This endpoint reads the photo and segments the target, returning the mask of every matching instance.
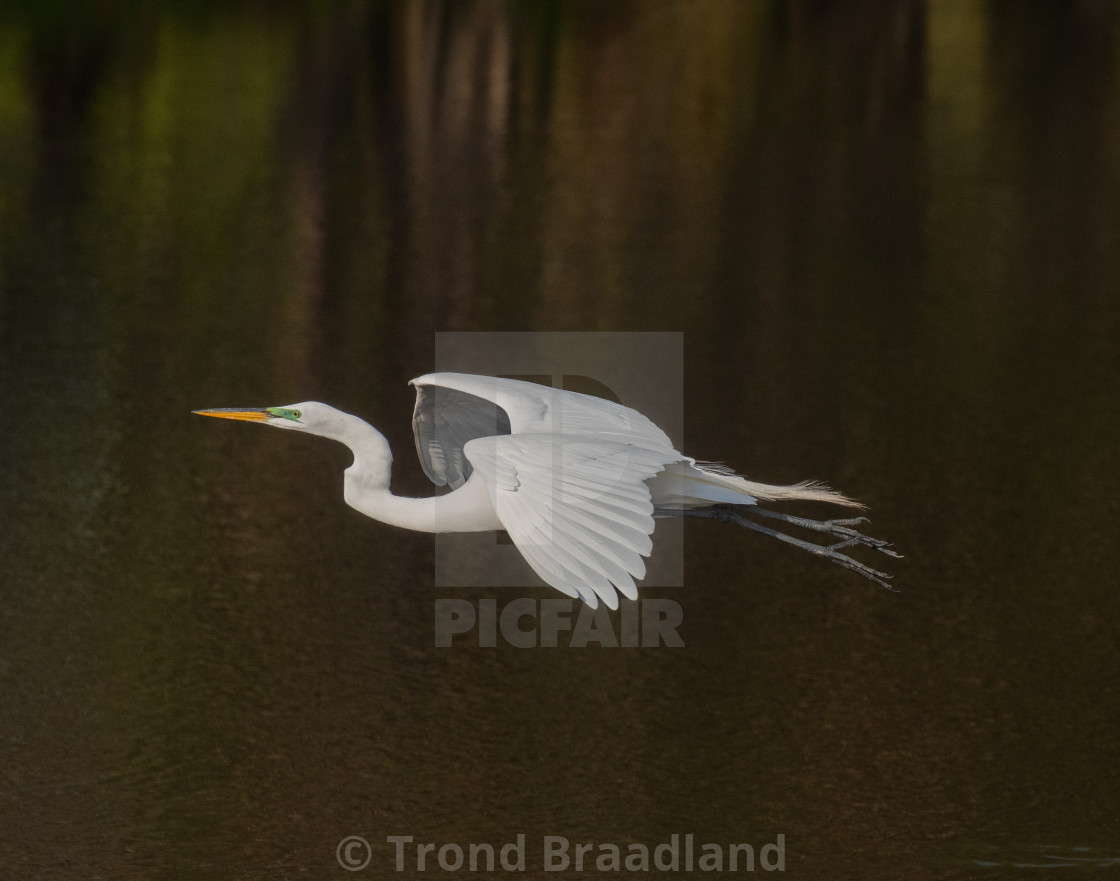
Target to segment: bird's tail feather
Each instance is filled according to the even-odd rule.
[[[663,487],[666,498],[659,500],[663,504],[672,505],[671,497],[675,496],[682,508],[706,504],[733,504],[750,505],[758,501],[785,501],[798,500],[822,502],[857,508],[865,506],[818,482],[806,481],[790,485],[771,485],[748,480],[724,465],[705,462],[683,462],[667,468]]]

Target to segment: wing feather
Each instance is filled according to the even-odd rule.
[[[633,599],[638,595],[633,579],[645,577],[645,557],[652,551],[653,507],[646,481],[682,457],[673,450],[653,450],[608,440],[547,434],[515,434],[470,440],[464,447],[466,458],[486,484],[498,517],[531,567],[548,583],[569,595],[577,594],[594,607],[601,598],[612,610],[618,606],[618,591]]]
[[[449,440],[454,440],[456,422],[471,417],[458,411],[471,411],[490,418],[495,408],[505,415],[505,430],[484,432],[473,436],[538,433],[587,436],[629,444],[649,450],[673,450],[673,443],[660,428],[640,412],[609,400],[523,381],[498,377],[453,373],[434,373],[413,379],[410,384],[417,388],[417,410],[432,408],[449,411],[442,417],[447,422],[438,429],[446,432]],[[438,388],[439,396],[433,394]]]
[[[417,396],[413,416],[413,429],[418,457],[427,476],[438,486],[449,485],[453,488],[461,487],[470,476],[471,468],[463,453],[464,445],[472,439],[511,433],[508,415],[491,401],[453,389],[430,385],[416,385]]]

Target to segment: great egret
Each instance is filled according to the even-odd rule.
[[[413,421],[416,449],[426,474],[436,485],[452,487],[448,494],[425,498],[403,498],[390,492],[391,450],[383,435],[363,420],[317,401],[257,409],[214,409],[193,411],[201,415],[256,422],[333,439],[350,447],[355,459],[345,472],[344,501],[365,515],[392,525],[431,533],[506,530],[530,566],[551,586],[594,607],[600,598],[613,610],[619,605],[616,590],[632,600],[638,596],[634,580],[645,577],[644,557],[651,553],[655,516],[685,515],[711,518],[759,531],[835,562],[886,587],[889,576],[840,553],[843,548],[861,544],[897,558],[889,544],[852,529],[866,517],[820,521],[792,516],[758,506],[759,501],[811,500],[853,507],[863,506],[822,485],[810,481],[782,487],[749,481],[722,466],[700,462],[678,452],[664,432],[639,412],[604,399],[516,380],[455,373],[434,373],[410,381],[417,393]],[[788,535],[743,516],[749,513],[838,538],[836,543],[820,545]]]

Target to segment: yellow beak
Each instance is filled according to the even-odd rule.
[[[271,416],[266,409],[253,409],[222,408],[218,409],[200,410],[191,412],[201,415],[227,419],[247,421],[267,421]]]

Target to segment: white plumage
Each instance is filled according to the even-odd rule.
[[[638,597],[635,582],[645,576],[644,558],[651,553],[656,514],[703,516],[747,526],[826,557],[883,585],[888,576],[837,552],[858,543],[897,557],[887,544],[849,528],[864,519],[820,521],[794,517],[759,507],[758,501],[809,500],[859,507],[844,496],[814,482],[780,487],[748,481],[722,466],[699,462],[678,452],[664,432],[640,412],[607,400],[512,379],[439,372],[413,379],[417,394],[413,423],[417,452],[426,474],[436,485],[453,487],[446,495],[417,499],[394,496],[389,488],[392,457],[384,437],[364,421],[316,401],[271,408],[194,411],[206,415],[258,422],[332,438],[348,445],[355,461],[346,471],[345,496],[347,503],[376,520],[427,532],[506,531],[534,571],[548,584],[595,607],[599,599],[616,609],[619,592],[631,599]],[[743,517],[751,512],[841,539],[828,547],[797,539]]]

